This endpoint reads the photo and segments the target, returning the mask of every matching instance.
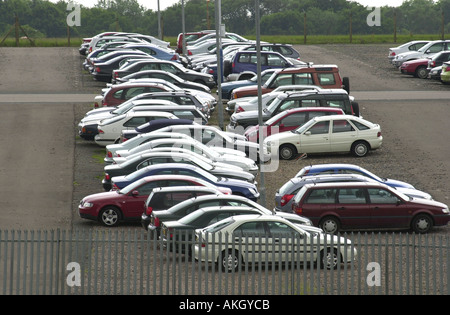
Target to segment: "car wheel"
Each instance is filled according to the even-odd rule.
[[[346,91],[348,92],[346,93],[350,93],[350,84],[349,79],[348,77],[344,77],[342,80],[343,89]]]
[[[428,215],[424,214],[418,214],[412,221],[412,228],[414,232],[422,234],[425,233],[429,232],[432,228],[433,226],[433,222],[432,218]]]
[[[218,265],[221,266],[222,270],[226,272],[238,271],[240,265],[241,259],[239,252],[236,250],[230,249],[227,251],[223,251],[221,257],[219,257]]]
[[[321,268],[332,269],[336,269],[339,264],[341,260],[341,256],[336,248],[326,248],[328,249],[323,249],[320,254],[320,264]]]
[[[115,207],[111,206],[104,208],[101,212],[99,217],[102,224],[109,227],[117,226],[121,217],[121,213],[119,209]]]
[[[368,143],[364,141],[358,141],[354,143],[351,148],[351,151],[353,155],[358,157],[362,157],[366,156],[369,151],[370,148]]]
[[[425,79],[428,77],[428,72],[426,68],[427,67],[422,66],[417,68],[415,74],[418,78]]]
[[[334,234],[336,234],[340,229],[340,223],[338,219],[335,217],[329,216],[324,218],[320,221],[319,226],[325,233]]]
[[[290,160],[294,158],[297,154],[297,150],[296,149],[293,145],[287,144],[280,146],[279,151],[279,155],[281,159]]]

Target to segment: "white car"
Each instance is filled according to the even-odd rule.
[[[410,51],[403,53],[399,54],[394,58],[392,62],[393,62],[394,66],[399,67],[405,62],[411,60],[418,59],[429,58],[440,52],[445,50],[449,50],[450,46],[450,40],[435,40],[437,41],[432,41],[427,44],[423,46],[417,51]]]
[[[265,155],[269,155],[278,154],[281,159],[292,159],[301,153],[315,153],[350,152],[359,157],[365,156],[371,150],[379,149],[382,143],[381,129],[378,124],[374,124],[362,118],[351,115],[330,115],[326,116],[320,116],[313,118],[297,129],[268,136],[264,141],[263,147]]]
[[[214,147],[209,147],[194,139],[177,139],[166,138],[162,139],[159,139],[143,144],[142,149],[149,150],[153,152],[157,150],[166,151],[191,152],[195,152],[204,156],[215,162],[219,162],[233,165],[241,168],[245,171],[249,172],[255,175],[259,170],[257,165],[254,160],[247,158],[243,152],[226,148]]]
[[[196,260],[217,263],[221,269],[227,272],[237,271],[248,263],[275,263],[288,264],[317,263],[321,268],[334,269],[344,264],[354,261],[357,257],[357,250],[348,239],[325,233],[317,229],[309,230],[307,226],[295,224],[277,215],[237,215],[220,221],[205,228],[195,230],[195,240],[193,247],[193,255]]]
[[[212,39],[210,40],[202,41],[197,44],[188,46],[188,54],[191,56],[208,53],[216,47],[216,39]],[[222,41],[223,43],[234,42],[231,40],[227,39],[223,39]]]
[[[120,138],[121,130],[131,130],[151,120],[158,119],[178,119],[178,117],[173,114],[165,112],[159,111],[131,111],[126,114],[115,116],[111,118],[105,119],[100,121],[98,125],[98,133],[94,139],[97,144],[101,146],[106,146],[109,144],[117,143]]]
[[[394,64],[393,63],[394,58],[399,54],[411,51],[416,51],[420,49],[422,47],[430,42],[429,40],[415,40],[403,44],[396,47],[389,48],[388,58],[390,63]]]
[[[154,132],[138,134],[138,135],[124,142],[110,144],[106,146],[106,154],[104,160],[105,164],[109,164],[114,162],[114,158],[124,156],[130,155],[128,152],[138,147],[142,144],[146,143],[150,141],[163,138],[186,139],[190,139],[191,137],[184,134],[178,133],[164,132],[154,131]],[[138,150],[134,150],[132,154],[139,152]],[[118,153],[122,151],[122,155]]]

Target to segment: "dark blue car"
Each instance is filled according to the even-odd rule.
[[[414,189],[414,186],[408,183],[396,180],[386,178],[382,178],[359,166],[351,164],[337,164],[334,163],[330,164],[321,164],[306,166],[297,173],[295,177],[311,176],[315,175],[338,174],[357,174],[365,176],[370,178],[374,180],[387,185],[391,187],[400,187]]]
[[[113,189],[121,189],[137,180],[148,176],[157,175],[187,175],[202,179],[219,187],[223,187],[231,189],[232,193],[237,195],[241,195],[255,201],[257,201],[259,194],[258,190],[255,184],[240,180],[221,177],[216,176],[195,166],[181,163],[166,163],[163,164],[148,166],[125,176],[117,176],[112,178],[111,181]]]

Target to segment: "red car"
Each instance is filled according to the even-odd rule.
[[[173,89],[165,85],[158,83],[152,83],[148,82],[146,83],[142,82],[140,83],[124,83],[111,86],[104,94],[102,102],[102,106],[117,106],[130,99],[138,95],[143,93],[156,92],[161,92],[174,91]]]
[[[305,107],[301,108],[294,108],[289,110],[283,111],[266,121],[263,126],[264,137],[270,136],[272,134],[294,130],[299,127],[312,118],[317,116],[328,115],[344,114],[344,112],[341,108],[321,107]],[[247,128],[244,134],[248,141],[259,142],[259,125]]]
[[[191,41],[197,40],[203,36],[213,32],[215,32],[215,30],[202,30],[204,31],[193,32],[189,32],[185,33],[186,38],[186,42]],[[177,38],[177,47],[176,52],[180,54],[183,52],[183,33],[179,33],[179,34]]]
[[[427,70],[429,59],[427,58],[423,58],[425,59],[417,59],[404,62],[400,67],[400,69],[401,73],[405,74],[412,75],[419,78],[426,79],[428,76],[428,68]]]
[[[376,229],[411,229],[417,233],[427,233],[435,226],[446,226],[450,220],[449,206],[434,200],[427,200],[420,198],[412,198],[405,195],[393,188],[381,183],[357,182],[338,183],[308,184],[302,187],[295,197],[293,203],[292,208],[295,213],[307,217],[317,226],[329,233],[336,233],[341,230]]]
[[[146,201],[153,188],[159,187],[180,186],[202,186],[214,190],[214,193],[220,192],[230,194],[230,190],[226,188],[219,188],[201,179],[189,176],[179,175],[157,175],[144,178],[135,182],[120,190],[111,191],[98,193],[86,196],[81,201],[78,208],[80,218],[98,221],[107,226],[116,226],[122,221],[139,221]],[[183,193],[183,197],[178,202],[188,199],[195,196],[204,194],[207,192],[197,192],[193,191],[189,196],[186,195],[187,189]]]

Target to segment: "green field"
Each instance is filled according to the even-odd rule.
[[[363,35],[353,34],[351,40],[349,35],[311,35],[306,37],[306,44],[314,45],[317,44],[386,44],[397,43],[399,44],[414,40],[421,39],[436,40],[440,39],[440,35],[434,34],[429,35],[397,34],[396,40],[394,40],[394,35]],[[295,45],[300,45],[305,44],[305,37],[302,35],[291,36],[293,35],[267,36],[261,35],[261,41],[292,44]],[[35,47],[60,47],[69,46],[69,40],[66,38],[39,38],[33,40]],[[7,47],[16,47],[16,40],[13,38],[6,38],[0,46]],[[79,47],[83,39],[80,38],[70,38],[70,47]],[[19,47],[30,47],[34,45],[27,39],[21,38],[19,41]],[[176,46],[176,37],[165,37],[163,40],[170,41],[172,46]],[[255,36],[245,36],[248,38],[254,40]]]

